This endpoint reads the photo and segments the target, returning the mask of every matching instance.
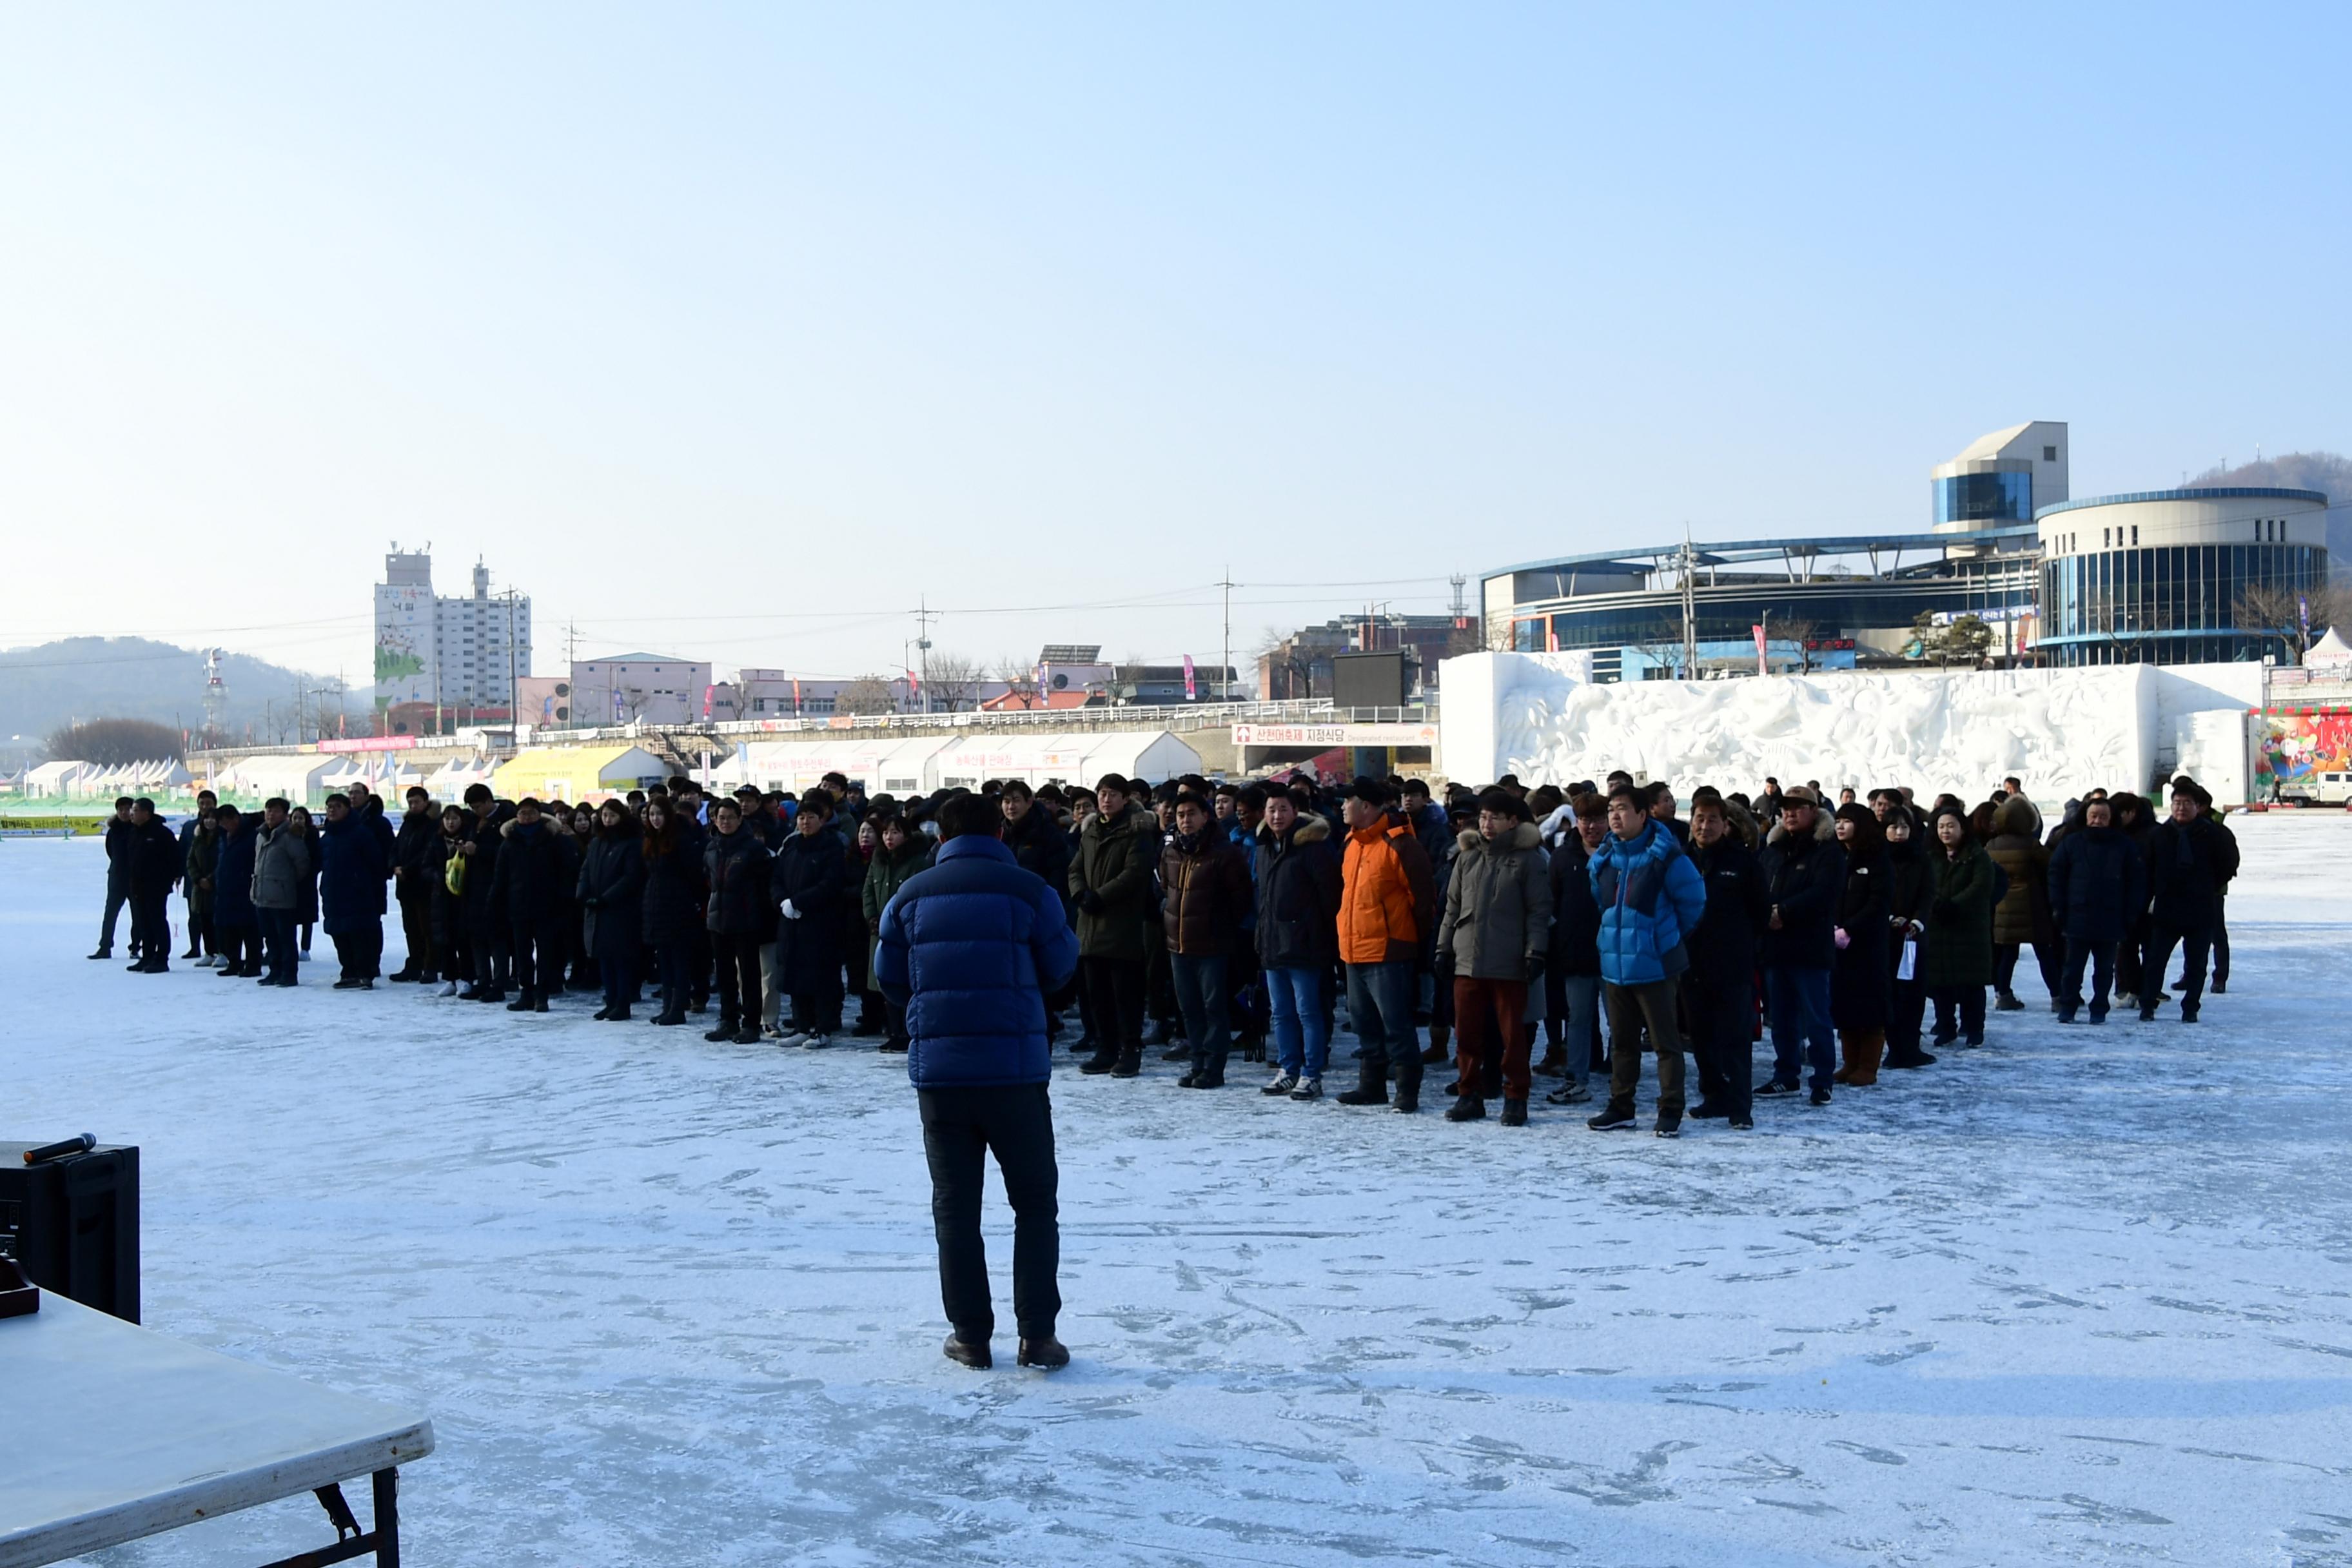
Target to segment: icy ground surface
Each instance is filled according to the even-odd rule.
[[[163,1331],[432,1414],[441,1447],[404,1479],[411,1563],[1446,1564],[2352,1563],[2352,1194],[2346,1178],[2352,821],[2248,820],[2232,985],[2200,1025],[2060,1029],[2020,970],[2032,1012],[1995,1016],[1990,1046],[1815,1110],[1768,1101],[1755,1134],[1594,1135],[1548,1106],[1526,1131],[1175,1090],[1163,1065],[1138,1083],[1058,1078],[1068,1372],[972,1373],[943,1362],[919,1132],[900,1064],[861,1049],[807,1056],[588,1021],[589,999],[538,1020],[389,989],[267,994],[191,970],[147,979],[85,961],[100,898],[95,843],[0,843],[0,1131],[28,1138],[88,1130],[143,1147],[147,1321]],[[100,1555],[105,1564],[251,1565],[324,1539],[307,1498]],[[990,1234],[1009,1363],[1008,1226],[992,1202]]]

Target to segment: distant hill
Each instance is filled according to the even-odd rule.
[[[71,721],[108,717],[148,719],[195,732],[204,726],[205,661],[198,651],[138,637],[78,637],[0,651],[0,742],[12,733],[36,739]],[[290,733],[296,686],[315,691],[322,679],[247,656],[230,654],[222,662],[229,696],[225,727],[232,737],[274,740],[281,725]],[[369,695],[364,689],[344,703],[355,719],[368,711]],[[331,715],[336,705],[331,696],[326,702]]]
[[[2296,452],[2226,468],[2215,465],[2188,480],[2189,487],[2236,486],[2273,487],[2319,491],[2328,496],[2327,539],[2332,574],[2338,583],[2352,575],[2352,458],[2330,451]]]

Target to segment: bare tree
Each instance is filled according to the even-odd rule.
[[[929,657],[925,683],[934,703],[944,711],[953,712],[975,707],[979,700],[981,684],[987,679],[986,668],[982,661],[957,654],[934,652]]]
[[[996,678],[1006,686],[1009,700],[1006,705],[1012,709],[1027,710],[1043,708],[1046,704],[1038,679],[1037,666],[1017,658],[1007,658],[1000,661]]]
[[[2332,626],[2352,621],[2352,595],[2330,583],[2305,590],[2265,584],[2252,585],[2242,591],[2232,607],[2232,623],[2237,629],[2278,640],[2292,656],[2292,664],[2303,665],[2313,644]]]
[[[1774,634],[1795,642],[1800,655],[1801,674],[1810,674],[1813,649],[1811,646],[1820,634],[1820,624],[1811,619],[1787,617],[1767,625],[1768,642]]]
[[[1664,667],[1670,676],[1683,664],[1685,649],[1680,617],[1661,616],[1648,631],[1633,638],[1629,645],[1649,665]],[[1683,679],[1697,679],[1697,671],[1683,671]]]
[[[105,767],[118,767],[138,763],[180,758],[184,752],[182,731],[173,727],[143,719],[112,718],[83,721],[61,727],[47,736],[45,742],[48,757],[58,760],[85,762]]]
[[[897,705],[889,678],[877,674],[868,674],[856,679],[844,687],[835,702],[835,712],[847,715],[887,714],[895,711]]]

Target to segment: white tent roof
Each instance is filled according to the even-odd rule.
[[[42,790],[61,790],[65,784],[96,771],[91,764],[82,761],[58,760],[42,763],[32,768],[26,776],[25,786],[27,793]]]
[[[865,784],[870,794],[890,787],[880,781],[893,768],[900,778],[919,777],[919,762],[946,743],[940,737],[894,740],[886,736],[861,740],[820,735],[807,740],[751,741],[743,744],[734,758],[713,768],[714,782],[799,791],[816,786],[826,772],[838,772]],[[901,784],[893,793],[907,793],[908,787]]]
[[[2304,662],[2306,667],[2326,666],[2342,666],[2352,663],[2352,645],[2347,645],[2339,635],[2337,628],[2331,627],[2306,653]]]
[[[1201,769],[1198,752],[1168,731],[1088,731],[1048,736],[977,736],[948,745],[930,760],[930,788],[976,785],[984,779],[1019,777],[1034,785],[1055,780],[1085,785],[1108,772],[1160,781]]]
[[[246,795],[306,796],[315,789],[323,790],[337,781],[358,777],[358,772],[339,756],[310,753],[288,755],[267,755],[244,758],[225,773],[217,786]]]
[[[728,789],[747,783],[761,787],[799,791],[815,786],[826,772],[839,772],[873,792],[906,795],[948,787],[974,787],[983,780],[1018,777],[1034,785],[1054,780],[1088,784],[1108,771],[1159,781],[1200,769],[1200,757],[1193,748],[1166,730],[1049,734],[966,733],[962,736],[851,740],[832,736],[746,742],[733,757],[716,765],[703,780],[710,788]]]

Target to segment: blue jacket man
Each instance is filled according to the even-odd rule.
[[[1632,1129],[1643,1032],[1658,1057],[1656,1135],[1677,1137],[1685,1107],[1682,1036],[1676,1016],[1675,981],[1689,965],[1685,940],[1705,917],[1706,884],[1670,829],[1651,816],[1649,792],[1627,782],[1611,792],[1607,811],[1610,836],[1592,853],[1587,872],[1600,915],[1598,951],[1610,1031],[1611,1099],[1602,1111],[1587,1121],[1595,1131]]]
[[[875,957],[876,981],[907,1016],[909,1076],[916,1089],[931,1178],[943,1306],[951,1329],[943,1353],[967,1367],[989,1368],[994,1319],[979,1220],[988,1153],[995,1156],[1015,1218],[1013,1270],[1020,1364],[1052,1369],[1067,1363],[1068,1352],[1054,1336],[1058,1310],[1057,1175],[1050,1107],[1046,995],[1066,989],[1076,972],[1079,949],[1057,892],[1021,865],[1003,841],[1003,817],[995,797],[962,794],[949,799],[939,811],[941,842],[935,865],[907,880],[883,910]]]

